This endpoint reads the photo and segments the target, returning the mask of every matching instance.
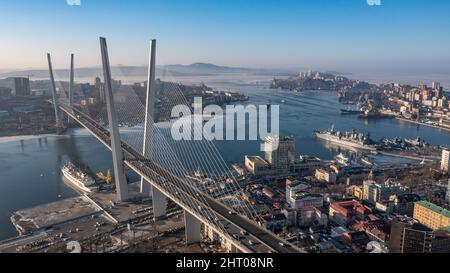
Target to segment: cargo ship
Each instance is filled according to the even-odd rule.
[[[80,190],[86,193],[92,193],[98,191],[98,187],[94,178],[90,177],[87,173],[76,167],[73,163],[70,162],[66,164],[61,168],[61,171],[64,177],[67,182],[70,182],[70,185],[75,187],[75,189]]]
[[[376,151],[377,149],[376,143],[370,139],[370,134],[365,134],[357,133],[354,129],[350,132],[341,133],[340,131],[336,131],[333,125],[331,128],[325,131],[316,131],[315,134],[317,138],[337,144],[341,146],[354,148],[363,150],[372,151]]]

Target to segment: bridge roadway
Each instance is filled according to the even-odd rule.
[[[124,154],[125,164],[136,172],[142,176],[165,195],[194,216],[203,223],[207,224],[217,232],[225,237],[230,241],[240,250],[244,252],[285,253],[301,253],[302,251],[276,235],[262,227],[253,221],[236,213],[232,213],[230,208],[214,199],[188,183],[174,175],[159,165],[143,157],[142,154],[126,143],[122,141],[122,147]],[[109,131],[85,114],[75,108],[60,103],[59,108],[84,127],[89,131],[106,146],[111,150],[111,144]],[[214,218],[206,217],[201,213],[207,210],[213,211],[213,215],[218,215],[221,219],[222,227],[218,223],[220,219]],[[242,241],[242,234],[239,234],[241,230],[250,235],[252,239],[257,241],[251,243]],[[224,232],[224,227],[229,226],[228,224],[234,225],[234,230],[238,232],[237,236],[232,236],[228,233],[230,229]],[[255,245],[259,245],[258,250],[255,250]],[[176,189],[175,193],[171,189]]]

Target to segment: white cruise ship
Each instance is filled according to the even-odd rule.
[[[78,168],[73,164],[70,162],[66,164],[61,168],[62,173],[68,182],[69,182],[78,189],[84,192],[88,193],[92,193],[98,190],[98,188],[94,179],[94,178],[90,177],[89,175]]]

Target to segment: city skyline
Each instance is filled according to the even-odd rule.
[[[338,1],[325,0],[315,1],[247,1],[237,4],[226,1],[165,1],[128,1],[126,6],[117,1],[108,1],[107,5],[93,1],[82,1],[80,6],[69,6],[65,0],[50,0],[37,2],[13,1],[3,3],[3,15],[0,20],[4,36],[9,38],[0,46],[0,70],[18,70],[45,67],[45,52],[53,52],[55,68],[66,68],[68,61],[66,57],[75,52],[77,67],[99,66],[97,36],[109,36],[113,46],[109,49],[114,53],[113,65],[142,65],[146,63],[148,43],[151,38],[157,38],[163,50],[159,52],[157,65],[186,64],[201,62],[227,66],[266,68],[301,69],[308,68],[352,72],[383,73],[390,72],[445,73],[450,71],[450,51],[447,46],[450,38],[443,34],[450,24],[450,20],[444,16],[450,5],[447,1],[382,1],[382,6],[369,6],[366,0]],[[33,47],[28,46],[33,40]]]

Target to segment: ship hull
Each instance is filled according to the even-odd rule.
[[[86,193],[92,193],[94,192],[93,188],[87,187],[80,181],[75,177],[73,176],[67,171],[63,169],[62,172],[63,175],[66,181],[70,183],[76,189],[80,190]]]
[[[340,139],[336,137],[332,137],[328,135],[319,133],[315,133],[316,137],[323,140],[337,144],[341,146],[354,148],[357,149],[371,151],[375,151],[378,149],[377,148],[372,146],[359,144],[358,143],[354,143]]]
[[[341,109],[341,114],[344,115],[360,115],[364,113],[363,111],[357,110],[351,110]]]

